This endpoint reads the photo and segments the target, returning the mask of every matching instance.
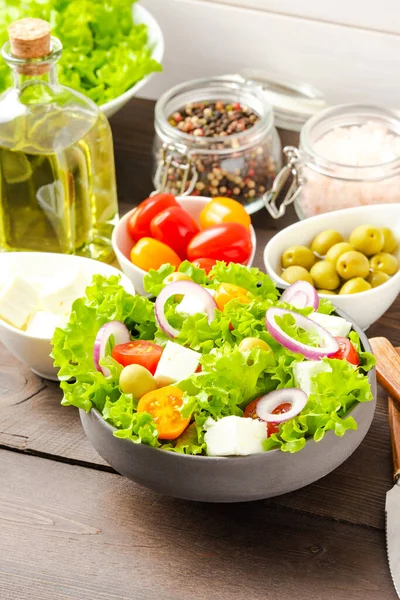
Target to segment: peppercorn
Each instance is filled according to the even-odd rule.
[[[253,109],[238,102],[228,102],[220,101],[205,101],[189,103],[170,115],[168,119],[169,124],[179,130],[196,138],[202,138],[201,142],[194,142],[192,154],[198,179],[191,194],[196,195],[212,196],[221,195],[236,198],[246,204],[254,202],[254,198],[259,198],[271,185],[277,169],[271,151],[272,139],[266,140],[254,148],[242,150],[241,134],[247,131],[257,124],[260,118]],[[181,188],[183,173],[178,167],[169,167],[167,175],[168,179],[168,190],[176,195],[182,192]],[[205,138],[209,138],[209,153],[196,155],[196,143],[201,143],[204,149]],[[192,185],[190,176],[185,185],[185,191]],[[175,163],[180,164],[180,157],[175,155]]]

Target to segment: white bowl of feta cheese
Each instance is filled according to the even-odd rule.
[[[57,381],[57,371],[53,365],[53,360],[50,356],[51,350],[51,339],[56,328],[66,323],[74,300],[84,295],[85,288],[91,283],[93,275],[98,274],[106,276],[117,275],[121,276],[121,284],[130,293],[135,294],[134,286],[126,276],[114,267],[91,259],[70,255],[34,252],[0,253],[0,340],[12,354],[30,367],[33,372],[44,378]]]
[[[280,288],[286,288],[290,285],[280,277],[282,254],[289,246],[304,245],[308,246],[316,235],[325,230],[335,230],[348,239],[350,234],[357,226],[367,224],[391,229],[399,241],[400,239],[400,203],[397,204],[384,204],[356,207],[323,214],[300,221],[284,229],[278,233],[269,241],[264,250],[264,262],[267,273]],[[369,290],[352,294],[329,295],[319,294],[321,298],[329,299],[336,307],[342,310],[348,315],[365,331],[386,312],[397,297],[400,291],[400,270],[385,283]],[[400,244],[397,253],[397,257],[400,262]]]

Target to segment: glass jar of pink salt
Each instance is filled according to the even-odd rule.
[[[293,202],[297,213],[300,219],[336,210],[363,205],[400,202],[400,119],[395,113],[378,107],[354,104],[336,106],[323,111],[307,121],[301,131],[299,148],[288,146],[283,149],[288,162],[275,179],[273,189],[264,196],[266,208],[274,218],[278,218],[284,214],[287,206]]]

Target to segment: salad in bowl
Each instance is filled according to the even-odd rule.
[[[312,286],[303,281],[295,283],[281,295],[267,274],[238,264],[218,262],[208,273],[185,260],[178,268],[168,265],[149,272],[144,279],[145,290],[154,298],[130,295],[120,284],[117,276],[95,276],[84,297],[74,302],[68,324],[56,330],[53,340],[53,356],[64,395],[62,404],[75,406],[87,413],[94,409],[113,430],[113,435],[136,444],[151,446],[171,453],[209,457],[227,457],[266,453],[275,450],[292,454],[303,450],[310,438],[319,443],[330,430],[339,437],[358,427],[352,412],[356,405],[374,400],[367,373],[374,365],[374,357],[362,348],[359,336],[346,319],[333,315],[334,308],[328,300],[320,300]]]

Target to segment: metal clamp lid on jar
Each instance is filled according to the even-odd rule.
[[[285,214],[287,206],[293,203],[300,193],[304,182],[299,173],[300,155],[298,149],[292,146],[288,146],[283,149],[283,153],[287,159],[287,163],[278,174],[275,179],[271,190],[265,193],[263,197],[265,207],[271,216],[276,220]]]
[[[211,149],[205,147],[207,143],[226,143],[234,138],[245,138],[252,135],[252,140],[245,143],[238,142],[238,146],[242,152],[254,146],[258,139],[265,135],[265,130],[270,130],[274,123],[273,111],[261,92],[260,85],[250,80],[246,80],[239,76],[218,76],[210,79],[203,79],[193,80],[176,86],[165,93],[158,101],[156,107],[156,131],[159,137],[163,142],[157,167],[154,177],[154,182],[157,192],[166,191],[168,184],[168,169],[173,168],[181,175],[178,191],[179,196],[187,196],[192,194],[198,180],[198,175],[195,163],[195,155],[206,153],[223,154],[236,152],[238,148]],[[253,128],[221,138],[217,137],[204,137],[198,138],[175,129],[168,121],[166,110],[168,103],[173,103],[173,99],[182,95],[182,102],[187,101],[194,102],[207,100],[204,96],[207,91],[207,86],[221,86],[222,93],[226,95],[238,93],[253,95],[259,105],[263,107],[265,115],[259,114],[259,121]],[[173,137],[187,137],[188,146],[180,141],[169,139]],[[193,91],[189,92],[184,90],[184,86],[193,86]],[[190,143],[198,146],[192,149],[188,147]],[[215,95],[215,91],[211,88],[210,93]]]
[[[161,150],[161,155],[154,178],[156,189],[152,195],[166,191],[168,187],[168,172],[169,168],[173,168],[182,175],[180,183],[179,196],[189,196],[193,191],[198,179],[198,174],[192,156],[187,152],[187,148],[182,144],[163,143]],[[178,162],[174,156],[179,155],[180,159]],[[189,186],[185,190],[190,175]]]

